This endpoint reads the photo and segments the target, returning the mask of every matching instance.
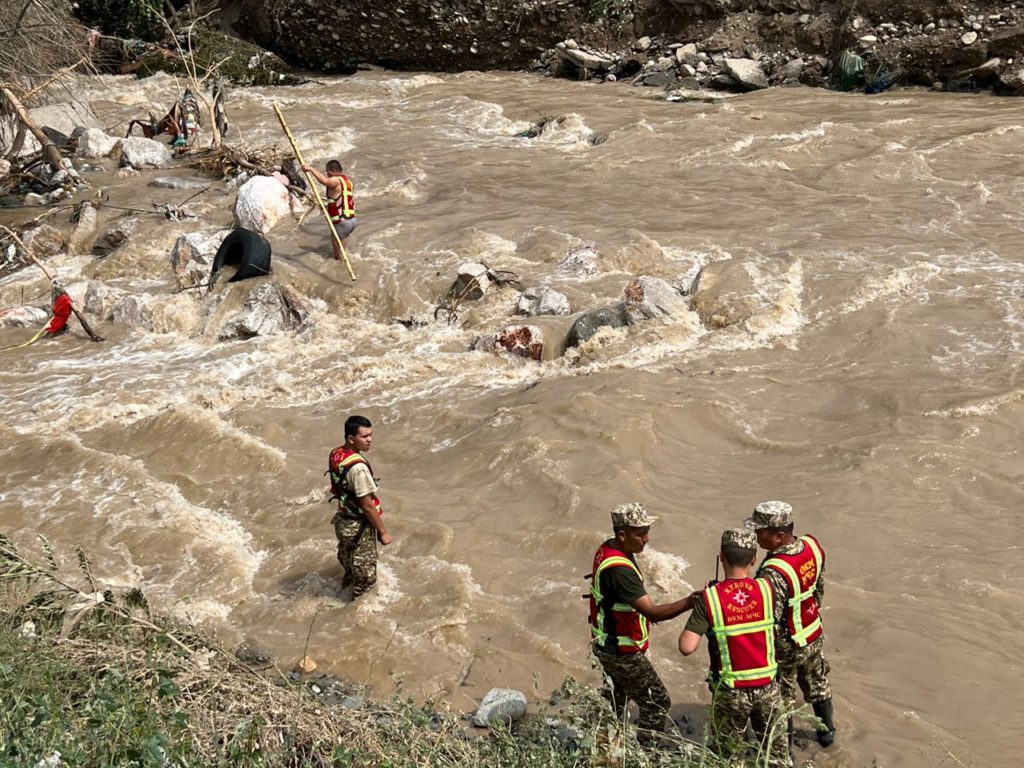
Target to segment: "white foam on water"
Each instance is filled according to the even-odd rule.
[[[871,303],[883,298],[895,295],[903,295],[922,289],[932,279],[940,275],[942,271],[939,266],[930,262],[922,261],[912,265],[898,268],[884,275],[866,278],[862,284],[855,290],[849,299],[818,313],[815,317],[815,321],[830,320],[858,311]]]
[[[544,126],[540,135],[532,141],[540,145],[552,146],[563,151],[578,151],[590,148],[594,132],[586,123],[583,117],[576,113],[569,113],[551,121]]]

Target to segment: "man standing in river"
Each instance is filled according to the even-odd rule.
[[[657,518],[649,515],[642,504],[630,503],[615,508],[611,514],[614,537],[605,541],[595,553],[591,575],[590,616],[593,653],[611,683],[611,689],[605,688],[603,694],[610,702],[619,719],[623,719],[628,701],[634,700],[639,708],[638,726],[643,740],[650,740],[653,732],[663,732],[671,700],[665,687],[646,654],[649,646],[648,622],[672,619],[693,607],[696,594],[671,603],[655,605],[643,586],[643,576],[634,557],[648,544],[650,526]]]
[[[796,690],[798,686],[825,728],[817,731],[817,739],[822,746],[830,746],[835,738],[832,695],[828,679],[829,667],[823,652],[823,628],[819,611],[824,591],[825,554],[820,542],[811,534],[795,538],[791,504],[780,501],[766,501],[758,504],[745,525],[755,531],[758,544],[768,552],[756,575],[772,585],[776,629],[776,653],[778,664],[778,680],[783,700],[789,712],[796,708]],[[791,742],[794,731],[791,716],[789,726]]]
[[[363,416],[353,415],[346,420],[344,427],[345,443],[332,451],[329,457],[329,470],[332,498],[338,500],[338,510],[332,521],[338,540],[337,557],[344,570],[342,588],[352,587],[353,600],[368,591],[376,584],[377,558],[377,543],[387,546],[393,541],[382,520],[383,512],[377,493],[377,484],[370,465],[363,456],[372,446],[373,432],[371,422]]]
[[[352,181],[344,173],[340,161],[332,160],[326,164],[326,175],[310,165],[304,165],[301,169],[312,174],[326,187],[327,209],[331,221],[343,246],[347,249],[347,240],[356,227],[357,223]],[[340,261],[343,255],[337,241],[332,236],[331,241],[335,259]]]

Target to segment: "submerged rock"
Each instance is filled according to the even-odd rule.
[[[522,293],[517,304],[517,313],[525,315],[529,317],[546,315],[565,316],[570,314],[570,305],[567,297],[555,290],[545,286],[528,288]]]
[[[611,307],[606,307],[588,311],[579,316],[570,328],[565,345],[569,348],[578,346],[588,340],[604,327],[618,328],[627,326],[628,322],[624,303]]]
[[[240,314],[224,328],[220,335],[220,339],[241,338],[250,338],[256,336],[265,336],[302,327],[308,319],[309,311],[301,297],[293,290],[285,286],[278,286],[272,283],[265,283],[252,289],[247,297],[244,308]]]
[[[483,727],[498,723],[510,724],[523,716],[526,712],[528,703],[525,695],[517,690],[494,688],[485,695],[472,719],[474,726]]]
[[[457,277],[450,290],[452,297],[458,300],[477,300],[482,298],[490,287],[490,271],[486,265],[476,262],[467,262],[458,266]]]
[[[631,281],[625,288],[626,316],[630,323],[666,316],[679,316],[689,311],[689,303],[675,287],[663,279],[649,276],[641,276]]]
[[[540,328],[530,325],[524,326],[510,326],[495,334],[487,334],[476,339],[472,348],[476,351],[482,351],[500,354],[505,353],[539,362],[542,358],[544,349],[543,334]]]

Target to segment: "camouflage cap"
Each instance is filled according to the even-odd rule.
[[[611,513],[613,529],[618,529],[624,527],[646,527],[651,525],[657,518],[648,514],[646,509],[642,504],[635,502],[620,505],[614,509]]]
[[[726,530],[722,533],[721,542],[721,547],[731,546],[746,549],[757,549],[757,539],[754,531],[748,528],[735,528]]]
[[[752,516],[745,521],[745,525],[752,530],[757,530],[765,528],[782,528],[792,524],[792,508],[790,504],[782,501],[773,500],[762,502],[756,505]]]

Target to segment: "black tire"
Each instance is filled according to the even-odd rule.
[[[215,256],[211,270],[210,283],[214,282],[218,273],[223,267],[237,265],[237,269],[229,282],[264,276],[270,273],[272,252],[269,242],[257,232],[238,227],[231,231],[224,239]]]

